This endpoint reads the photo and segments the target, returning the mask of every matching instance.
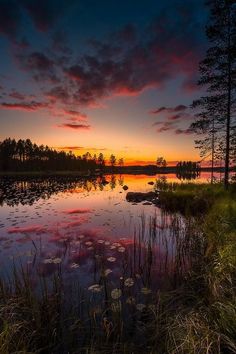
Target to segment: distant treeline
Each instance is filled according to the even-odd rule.
[[[32,143],[30,139],[23,140],[21,139],[17,140],[9,138],[1,142],[0,143],[0,171],[53,171],[57,170],[86,171],[93,171],[98,168],[102,170],[105,165],[104,155],[100,153],[97,158],[95,154],[93,158],[88,152],[82,156],[76,156],[71,152],[67,153],[63,151],[57,151],[46,146]]]

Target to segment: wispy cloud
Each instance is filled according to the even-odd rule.
[[[57,127],[61,128],[65,128],[77,130],[90,130],[91,126],[90,125],[80,124],[70,123],[72,124],[68,123],[63,123],[65,124],[57,125]]]
[[[40,102],[32,101],[31,102],[13,103],[8,103],[4,102],[0,104],[0,106],[2,109],[15,110],[20,110],[32,112],[32,111],[36,111],[40,109],[46,108],[48,107],[48,103],[44,102]]]

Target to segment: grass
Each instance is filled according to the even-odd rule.
[[[236,213],[235,186],[232,186],[229,192],[225,192],[220,185],[166,185],[160,189],[160,201],[164,210],[161,221],[154,218],[147,223],[144,215],[134,237],[133,246],[125,253],[120,264],[120,276],[118,283],[108,279],[105,275],[104,255],[94,252],[94,264],[96,280],[93,290],[88,292],[80,287],[79,279],[68,287],[64,280],[62,268],[58,266],[58,270],[50,281],[40,277],[37,288],[30,273],[22,267],[20,270],[14,268],[12,280],[1,280],[0,287],[0,354],[26,353],[63,353],[109,354],[113,353],[180,354],[205,354],[236,353]],[[169,258],[155,259],[154,248],[163,246],[167,248]],[[162,287],[155,287],[157,279],[154,270],[158,266],[158,274],[164,274]],[[168,246],[169,236],[175,244],[175,253],[171,252]],[[171,210],[175,214],[167,215],[166,210]]]

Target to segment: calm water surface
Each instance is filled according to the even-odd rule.
[[[98,264],[107,277],[121,278],[125,267],[130,276],[139,276],[142,271],[142,262],[151,264],[150,276],[152,272],[165,273],[169,264],[169,271],[176,266],[175,252],[177,239],[173,236],[173,220],[162,214],[161,210],[154,205],[133,204],[126,202],[126,193],[122,186],[127,185],[130,191],[140,191],[145,192],[152,191],[154,187],[147,182],[155,182],[157,176],[135,175],[115,175],[106,177],[106,184],[101,179],[82,181],[59,181],[53,180],[31,181],[1,181],[0,190],[0,273],[5,276],[11,274],[14,265],[26,267],[34,274],[49,278],[60,269],[64,273],[67,280],[75,277],[79,277],[81,285],[86,288],[99,281]],[[155,234],[150,242],[150,225],[154,222]],[[198,181],[205,181],[210,177],[206,173]],[[168,175],[168,180],[176,181],[175,175]]]

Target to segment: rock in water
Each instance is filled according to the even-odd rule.
[[[154,192],[140,193],[142,192],[128,192],[126,196],[126,200],[129,202],[140,203],[138,202],[147,201],[155,202],[157,198],[157,194]]]

